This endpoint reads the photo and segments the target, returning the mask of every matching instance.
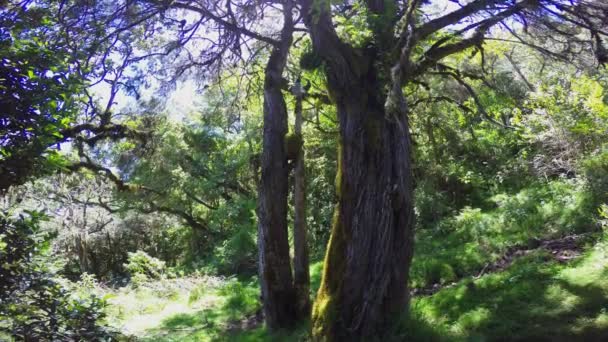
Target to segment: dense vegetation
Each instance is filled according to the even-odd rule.
[[[599,0],[347,1],[152,0],[86,1],[0,0],[0,340],[31,341],[299,341],[429,341],[511,340],[584,341],[608,339],[608,71],[608,6]]]

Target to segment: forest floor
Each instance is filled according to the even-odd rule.
[[[484,275],[465,277],[456,282],[445,285],[431,295],[416,293],[412,301],[413,340],[426,341],[475,341],[498,340],[555,341],[608,341],[608,243],[602,242],[579,252],[579,256],[563,261],[553,251],[542,248],[514,254],[509,262],[501,268],[486,271]],[[147,341],[290,341],[305,340],[306,326],[292,334],[270,335],[260,326],[258,292],[254,283],[232,279],[210,278],[188,278],[167,280],[152,284],[141,285],[138,289],[125,288],[115,293],[110,300],[114,326],[126,336],[136,336],[136,340]],[[321,263],[312,266],[313,281],[318,285]]]
[[[411,271],[412,298],[410,315],[395,333],[395,340],[426,341],[608,341],[608,239],[599,227],[580,216],[590,212],[575,195],[556,196],[563,188],[559,187],[553,190],[525,191],[496,199],[497,205],[484,209],[464,208],[448,220],[448,229],[437,228],[418,231],[416,253]],[[288,334],[270,335],[261,325],[259,294],[256,279],[193,277],[156,281],[109,291],[109,315],[111,324],[125,335],[144,341],[306,341],[307,326]],[[310,266],[313,292],[319,287],[322,263],[318,262]]]

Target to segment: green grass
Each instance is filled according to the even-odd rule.
[[[567,234],[597,231],[593,216],[595,212],[583,187],[575,182],[561,181],[525,189],[513,194],[500,194],[493,197],[482,208],[466,208],[434,227],[418,230],[416,252],[411,271],[412,286],[419,287],[437,283],[452,284],[432,296],[412,298],[410,314],[393,331],[393,341],[608,341],[608,243],[601,239],[594,247],[593,240],[587,240],[584,255],[566,264],[559,263],[543,249],[518,258],[507,269],[478,278],[473,278],[484,265],[497,259],[510,247],[525,245],[538,238],[556,238]],[[270,334],[261,324],[252,324],[252,318],[260,310],[259,291],[256,279],[197,279],[183,278],[124,288],[112,294],[110,312],[114,325],[126,334],[145,341],[306,341],[310,323],[305,323],[293,331]],[[313,298],[321,281],[322,262],[311,264],[311,288]]]
[[[135,337],[141,341],[218,341],[239,339],[241,321],[256,314],[260,307],[258,285],[254,279],[247,282],[234,279],[206,278],[184,278],[159,281],[141,284],[136,288],[129,286],[110,294],[108,315],[112,318],[110,323],[127,337]],[[259,328],[257,334],[264,333]]]
[[[410,274],[412,287],[423,287],[439,283],[443,284],[480,271],[484,265],[497,259],[504,254],[509,247],[525,245],[536,239],[554,238],[569,234],[595,230],[592,216],[593,210],[589,196],[582,184],[572,181],[559,181],[528,188],[514,194],[498,194],[488,200],[489,211],[478,208],[465,208],[455,215],[442,221],[434,227],[424,227],[417,232],[415,254]]]
[[[435,334],[444,340],[515,341],[519,340],[534,341],[583,341],[608,340],[608,243],[601,242],[589,251],[579,260],[567,265],[557,263],[545,252],[539,252],[519,259],[505,271],[484,276],[477,280],[467,279],[459,282],[456,286],[445,289],[432,296],[416,298],[412,304],[412,314],[435,328]]]

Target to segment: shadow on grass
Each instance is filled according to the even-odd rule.
[[[269,332],[261,325],[248,329],[236,329],[231,325],[235,322],[230,320],[230,315],[226,315],[223,308],[202,310],[189,314],[178,314],[170,317],[163,321],[161,326],[153,331],[141,340],[146,341],[176,342],[181,341],[231,341],[235,342],[258,341],[305,341],[309,327],[308,322],[292,331]]]
[[[475,280],[468,278],[429,297],[418,297],[413,300],[409,317],[405,318],[387,341],[608,341],[608,256],[596,249],[578,260],[565,264],[557,263],[547,251],[539,251],[519,258],[504,271],[490,274]],[[242,323],[259,311],[258,290],[254,283],[248,285],[235,281],[220,289],[217,294],[221,299],[218,306],[188,314],[177,314],[166,319],[145,341],[306,341],[308,337],[309,322],[294,331],[269,333],[261,323],[242,329]],[[312,293],[318,288],[322,266],[319,262],[311,267]]]
[[[419,298],[415,300],[412,309],[414,315],[422,316],[432,323],[442,340],[517,341],[608,341],[608,335],[608,285],[606,276],[596,273],[580,272],[565,278],[562,273],[566,266],[549,261],[550,257],[543,253],[537,253],[517,261],[508,269],[502,272],[486,276],[475,281],[466,280],[452,288],[445,289],[430,297]],[[568,269],[577,271],[577,264],[570,264]],[[597,277],[603,281],[594,282]]]
[[[215,293],[221,299],[216,307],[208,308],[194,312],[176,314],[164,319],[158,327],[148,331],[146,336],[142,337],[142,341],[158,341],[162,342],[177,341],[234,341],[238,342],[249,341],[298,341],[304,338],[308,329],[308,323],[288,332],[278,332],[270,333],[264,328],[260,314],[259,291],[255,282],[251,281],[248,283],[235,280],[229,282]]]

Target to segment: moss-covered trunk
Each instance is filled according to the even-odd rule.
[[[287,132],[287,107],[282,93],[283,83],[282,74],[286,64],[288,53],[292,40],[291,8],[285,8],[285,22],[280,44],[274,47],[268,61],[265,71],[264,96],[264,116],[263,147],[261,161],[261,175],[258,198],[258,232],[259,278],[266,325],[272,330],[292,327],[296,322],[295,295],[290,259],[287,224],[288,167],[285,143],[285,136]]]
[[[305,21],[310,33],[314,50],[323,59],[329,92],[337,108],[340,130],[340,152],[337,184],[338,202],[324,267],[323,280],[313,307],[313,336],[320,341],[362,341],[375,340],[384,336],[390,323],[407,310],[408,296],[408,273],[413,251],[414,214],[411,155],[406,103],[403,97],[401,73],[390,64],[391,54],[385,52],[392,46],[386,42],[393,35],[387,35],[380,25],[377,31],[377,46],[355,47],[341,40],[333,26],[329,2],[302,0],[302,11],[307,14]],[[384,1],[367,2],[373,12],[382,14]]]
[[[313,310],[313,333],[318,340],[339,341],[362,340],[382,336],[391,320],[406,310],[408,299],[407,283],[409,266],[413,251],[413,197],[410,156],[410,143],[407,127],[407,118],[386,113],[379,86],[371,77],[348,89],[340,90],[347,95],[336,98],[340,124],[341,144],[339,172],[337,181],[339,200],[325,263],[322,283]]]

